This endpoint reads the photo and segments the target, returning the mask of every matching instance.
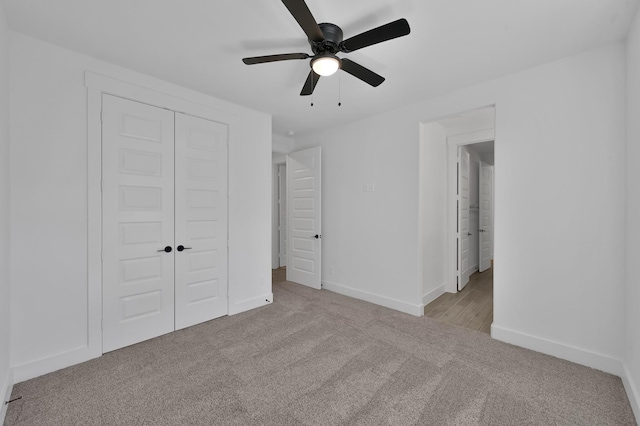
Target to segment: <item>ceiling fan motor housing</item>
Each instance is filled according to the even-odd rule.
[[[343,33],[340,27],[331,23],[322,23],[318,24],[323,34],[325,39],[320,42],[309,41],[312,50],[315,55],[326,53],[334,54],[340,51],[343,38]]]

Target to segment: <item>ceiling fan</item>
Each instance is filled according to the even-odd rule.
[[[339,58],[335,55],[339,52],[349,53],[359,49],[409,34],[411,30],[406,19],[400,19],[375,28],[344,40],[341,28],[331,23],[317,23],[304,0],[281,0],[306,34],[313,54],[298,53],[281,54],[244,58],[243,62],[248,65],[270,62],[311,58],[310,64],[312,68],[299,95],[303,96],[312,94],[320,77],[331,75],[340,69],[369,84],[375,88],[386,79],[361,65],[346,58]]]

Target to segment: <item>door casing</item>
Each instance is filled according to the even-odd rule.
[[[493,189],[492,185],[493,181],[493,167],[485,163],[480,161],[479,204],[479,272],[483,272],[491,267],[490,262],[492,256],[491,249],[493,237]]]
[[[287,228],[288,224],[287,219],[287,200],[286,177],[286,165],[281,163],[278,167],[278,229],[279,247],[278,251],[279,267],[285,267],[287,263]]]

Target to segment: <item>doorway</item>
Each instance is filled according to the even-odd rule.
[[[321,225],[321,147],[313,147],[291,152],[285,156],[273,156],[272,207],[273,216],[272,225],[272,269],[285,268],[287,281],[303,284],[317,289],[321,289],[321,240],[322,236]]]
[[[456,221],[458,225],[455,244],[458,249],[456,271],[458,288],[456,292],[446,292],[425,307],[424,315],[442,322],[490,334],[490,328],[493,321],[493,189],[494,157],[494,140],[457,146],[460,161],[456,168],[460,178],[453,198],[457,198]],[[467,276],[464,285],[460,286],[460,278]],[[461,186],[466,186],[466,190],[461,190]],[[462,246],[461,241],[465,244],[464,251]],[[462,164],[465,158],[467,165]],[[462,239],[460,233],[465,233]]]
[[[461,291],[469,281],[469,277],[476,272],[482,272],[490,268],[493,257],[493,185],[494,163],[494,141],[487,141],[458,147],[458,187],[456,192],[458,199],[456,215],[458,222],[458,234],[456,240],[458,248],[458,269],[457,290]]]
[[[493,241],[493,197],[495,121],[495,108],[490,106],[461,113],[423,124],[421,128],[421,212],[423,259],[423,301],[425,315],[458,325],[488,332],[491,326],[493,310],[493,271],[492,267]],[[482,297],[478,294],[480,290],[484,290]]]
[[[272,284],[286,280],[286,274],[287,252],[286,248],[287,240],[287,228],[286,207],[287,203],[286,170],[286,154],[279,153],[274,151],[272,154],[272,262]]]

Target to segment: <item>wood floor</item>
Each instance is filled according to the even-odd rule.
[[[477,272],[470,277],[470,281],[460,293],[445,293],[425,307],[424,315],[443,322],[483,332],[490,334],[490,327],[493,320],[493,268],[481,273]],[[286,281],[286,268],[272,269],[272,282],[276,283]]]
[[[470,277],[470,281],[463,290],[457,293],[445,293],[426,306],[424,315],[442,322],[455,325],[490,334],[490,327],[493,320],[493,269],[491,268],[481,273],[477,272]]]
[[[272,282],[275,283],[282,282],[286,281],[286,269],[285,267],[281,267],[277,269],[272,269]]]

